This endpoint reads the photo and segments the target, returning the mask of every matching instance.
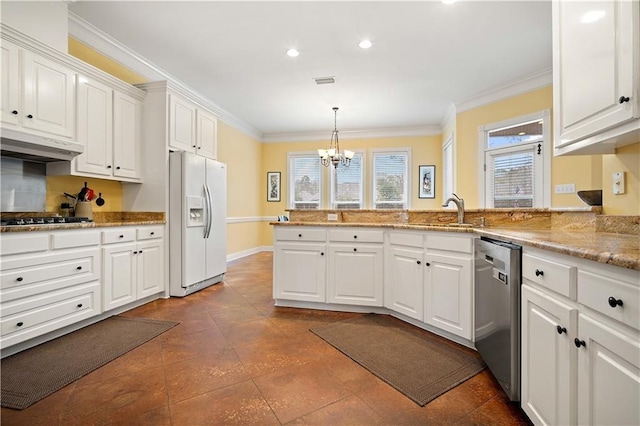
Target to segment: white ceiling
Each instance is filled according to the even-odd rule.
[[[438,1],[387,2],[341,1],[230,2],[210,1],[189,2],[143,1],[77,1],[69,4],[69,10],[189,86],[220,108],[252,128],[265,139],[292,133],[330,132],[333,127],[333,106],[338,106],[338,128],[341,132],[403,128],[414,129],[441,125],[451,103],[458,103],[498,87],[551,69],[551,1],[533,1],[461,1],[447,6]],[[315,85],[314,77],[336,76],[334,85]],[[374,46],[367,50],[357,47],[363,38],[371,39]],[[301,52],[297,58],[287,57],[286,52],[292,46]]]

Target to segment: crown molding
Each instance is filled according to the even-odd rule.
[[[203,97],[197,92],[179,79],[165,71],[145,58],[72,12],[68,12],[68,20],[69,36],[91,47],[110,59],[117,62],[149,80],[167,80],[172,82],[174,88],[180,88],[179,90],[212,112],[221,120],[233,127],[256,139],[261,140],[263,136],[261,132],[232,114],[220,107],[210,100]]]
[[[467,99],[455,103],[456,113],[460,113],[472,109],[494,102],[502,100],[529,92],[552,84],[552,68],[547,68],[541,71],[527,75],[522,78],[505,83],[487,90]]]
[[[345,140],[352,139],[358,139],[392,137],[432,136],[441,134],[442,131],[440,126],[435,125],[433,126],[397,127],[357,130],[339,130],[339,138]],[[266,143],[311,141],[324,140],[329,140],[332,132],[328,129],[327,131],[305,132],[264,133],[262,141]]]

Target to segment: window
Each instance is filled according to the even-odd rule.
[[[530,116],[518,118],[482,128],[481,131],[484,142],[484,190],[485,206],[491,208],[510,208],[541,207],[548,206],[550,202],[549,189],[550,185],[549,158],[549,152],[548,110]]]
[[[408,192],[410,187],[408,166],[410,163],[410,153],[409,149],[399,149],[397,150],[373,151],[372,157],[373,171],[373,204],[375,209],[410,209]]]
[[[454,186],[454,172],[453,149],[453,135],[451,135],[446,141],[443,145],[443,202],[450,198],[452,193],[455,191]]]
[[[293,209],[320,209],[322,201],[321,198],[321,173],[322,167],[316,152],[311,153],[303,153],[289,154],[288,159],[289,171],[288,169],[289,183],[289,207]]]
[[[331,205],[333,209],[361,209],[363,206],[363,178],[364,162],[363,164],[364,154],[361,152],[356,152],[348,168],[340,165],[337,168],[330,165],[331,173],[330,191],[331,195]]]

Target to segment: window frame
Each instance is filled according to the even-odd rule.
[[[444,203],[452,194],[456,192],[455,167],[455,152],[454,133],[451,133],[446,139],[442,147],[442,202]],[[451,149],[451,163],[447,165],[446,158],[446,150]],[[447,192],[446,183],[450,182],[451,189],[450,193]]]
[[[412,171],[411,147],[405,147],[403,148],[374,148],[369,150],[369,159],[371,166],[371,205],[371,209],[376,210],[388,210],[386,209],[381,209],[376,207],[376,191],[377,187],[376,180],[376,166],[375,157],[378,155],[391,155],[400,153],[404,153],[406,157],[405,170],[404,192],[405,206],[397,209],[404,210],[411,209],[411,183]]]
[[[543,119],[542,132],[542,148],[539,166],[534,163],[534,167],[541,167],[541,176],[536,176],[536,181],[534,189],[534,194],[533,208],[548,208],[551,204],[551,127],[550,110],[546,109],[537,112],[511,118],[498,122],[479,126],[478,133],[478,169],[479,197],[482,208],[493,208],[488,187],[487,165],[486,161],[488,153],[508,150],[514,152],[524,149],[538,142],[531,142],[492,149],[488,149],[488,138],[489,132],[506,127],[512,127],[524,123]]]
[[[354,154],[354,157],[358,155],[362,157],[361,161],[360,184],[360,198],[359,205],[361,206],[356,209],[365,209],[365,201],[364,197],[365,193],[366,159],[366,151],[361,149],[359,150],[353,150]],[[334,191],[335,179],[335,175],[338,169],[343,166],[340,165],[336,168],[331,165],[327,168],[330,168],[329,173],[329,193],[328,198],[329,204],[329,208],[335,210],[340,210],[337,205],[334,199],[335,194]]]
[[[291,209],[298,209],[295,205],[295,187],[294,176],[291,169],[291,163],[293,158],[314,158],[317,162],[319,173],[319,192],[318,209],[303,209],[306,210],[322,210],[324,207],[324,187],[323,182],[325,178],[323,170],[325,168],[320,162],[317,151],[296,151],[296,152],[287,152],[287,206]]]

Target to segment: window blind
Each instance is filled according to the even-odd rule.
[[[535,173],[535,156],[533,150],[528,149],[520,151],[501,153],[489,153],[488,170],[488,176],[493,176],[489,180],[489,194],[495,208],[520,207],[533,207],[534,197]]]
[[[407,208],[408,191],[407,187],[408,173],[408,152],[389,152],[385,153],[379,152],[373,154],[374,180],[374,205],[376,209],[402,209]]]
[[[349,167],[344,167],[340,165],[336,168],[332,166],[332,178],[331,195],[332,205],[334,209],[358,209],[362,208],[363,180],[363,153],[356,153],[352,159]]]
[[[289,187],[290,207],[296,209],[319,209],[321,201],[321,165],[317,155],[310,154],[308,155],[298,155],[290,157],[289,166]]]

